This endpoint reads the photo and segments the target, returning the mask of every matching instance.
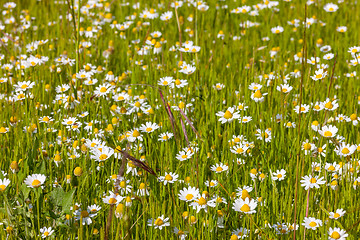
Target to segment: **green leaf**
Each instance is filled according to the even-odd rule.
[[[70,213],[70,207],[72,206],[73,196],[76,190],[76,188],[75,188],[71,190],[65,194],[62,200],[62,208],[65,213]]]
[[[40,174],[42,174],[46,175],[46,169],[47,171],[46,167],[45,160],[43,160],[40,167]]]
[[[22,193],[24,197],[24,199],[28,198],[30,190],[32,190],[24,183],[23,183],[20,188],[20,190]]]
[[[62,203],[64,195],[65,194],[63,188],[59,187],[60,188],[54,188],[52,192],[51,190],[50,197],[50,198],[54,205],[58,206],[62,206]]]

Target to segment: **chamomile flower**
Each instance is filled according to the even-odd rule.
[[[212,165],[210,169],[212,169],[210,170],[216,173],[219,173],[227,171],[229,167],[225,164],[221,163],[217,163],[214,165]]]
[[[88,209],[86,210],[82,210],[81,207],[74,212],[74,219],[77,221],[79,221],[81,218],[82,220],[81,224],[84,225],[90,225],[92,223],[92,219],[90,219],[94,217],[98,214],[95,213],[97,212],[93,213]]]
[[[205,212],[207,212],[207,208],[210,207],[215,207],[216,205],[216,203],[212,201],[208,201],[207,198],[206,194],[201,194],[203,195],[199,196],[192,201],[189,205],[193,207],[193,209],[196,209],[196,212],[199,213],[200,211],[200,210],[204,209]]]
[[[243,239],[248,237],[248,234],[251,232],[247,229],[242,227],[237,229],[236,229],[231,232],[232,234],[231,238],[230,239],[232,240]]]
[[[339,106],[338,102],[337,104],[337,99],[331,100],[328,98],[323,102],[322,101],[322,105],[325,110],[332,111],[336,110]]]
[[[56,230],[54,230],[50,227],[46,228],[48,227],[44,227],[40,229],[41,237],[44,238],[50,237],[54,232]]]
[[[286,175],[286,171],[283,169],[279,170],[276,170],[278,171],[272,173],[272,180],[277,181],[275,180],[280,181],[281,181],[285,179]]]
[[[188,188],[184,188],[181,190],[180,191],[178,195],[179,199],[183,201],[190,202],[194,200],[194,199],[198,199],[201,195],[200,194],[199,189],[198,189],[194,187],[189,186]]]
[[[97,147],[93,149],[92,148],[91,154],[91,158],[95,160],[96,161],[100,162],[104,161],[108,159],[114,154],[114,150],[112,148],[105,146],[100,146],[102,147]]]
[[[321,130],[318,130],[319,134],[323,136],[323,137],[330,138],[335,137],[338,131],[338,128],[336,126],[330,125],[326,125],[322,127]]]
[[[17,89],[14,90],[19,91],[25,91],[33,88],[35,84],[34,82],[28,81],[20,81],[18,82],[13,86]]]
[[[119,190],[121,194],[126,194],[131,193],[133,187],[134,186],[130,185],[130,180],[126,180],[123,178],[121,178],[120,181],[119,186]]]
[[[345,33],[347,31],[347,27],[345,26],[340,26],[336,28],[336,31],[341,33]]]
[[[48,116],[42,116],[44,117],[40,117],[39,120],[40,123],[49,123],[54,121],[54,119],[52,117]]]
[[[171,84],[175,81],[173,77],[162,77],[164,78],[160,78],[159,82],[158,80],[158,85],[161,86],[168,86],[173,85]]]
[[[166,171],[164,176],[160,176],[159,179],[159,181],[163,182],[165,186],[168,183],[173,183],[177,181],[178,179],[178,174],[170,172],[168,174]]]
[[[209,187],[213,188],[211,187],[216,187],[218,185],[218,181],[214,180],[209,180],[211,181],[205,181],[204,185],[205,183],[205,186]]]
[[[309,176],[303,176],[301,181],[300,179],[301,185],[301,186],[305,188],[305,190],[308,190],[310,188],[320,188],[320,185],[322,185],[326,183],[326,182],[323,177],[315,176],[307,175]]]
[[[329,218],[332,219],[337,219],[345,215],[346,211],[342,209],[338,209],[334,212],[330,212],[329,214],[330,214]]]
[[[25,179],[25,183],[28,187],[33,188],[37,188],[43,185],[46,179],[46,176],[42,174],[34,174],[27,176],[27,178]]]
[[[237,193],[235,194],[240,197],[244,200],[246,199],[244,198],[250,198],[250,197],[249,193],[252,192],[253,188],[254,187],[248,186],[244,186],[242,187],[238,187],[236,190]]]
[[[323,224],[321,220],[319,219],[318,219],[311,217],[305,217],[302,224],[306,229],[310,229],[315,230]]]
[[[271,142],[272,137],[271,130],[272,129],[267,129],[264,131],[260,130],[262,129],[257,129],[255,132],[255,136],[256,136],[258,140],[265,140],[265,142]]]
[[[2,179],[0,179],[0,192],[1,192],[5,191],[7,187],[10,183],[10,180],[6,178]]]
[[[333,59],[335,55],[332,53],[328,53],[324,55],[323,58],[325,60],[329,60]]]
[[[167,141],[173,137],[174,136],[173,133],[167,132],[163,133],[161,133],[158,138],[158,140],[162,142]]]
[[[240,118],[239,117],[239,122],[242,123],[247,123],[251,121],[252,119],[252,117],[248,116],[244,116]]]
[[[103,83],[105,84],[102,84],[97,87],[96,88],[94,92],[95,95],[99,97],[102,97],[106,96],[112,91],[113,87],[112,85],[108,83]]]
[[[234,106],[237,110],[242,111],[244,111],[249,107],[244,104],[246,103],[240,103],[242,102],[239,103],[235,106]]]
[[[285,29],[281,26],[279,26],[271,28],[271,32],[274,34],[279,34],[283,32],[284,30]]]
[[[232,147],[231,147],[230,151],[235,154],[240,154],[245,155],[248,153],[246,152],[249,148],[249,147],[245,145],[247,144],[245,144],[240,143],[236,145]]]
[[[214,85],[213,86],[214,89],[219,91],[225,88],[225,85],[221,83],[217,83]]]
[[[344,240],[349,236],[346,232],[346,231],[339,228],[335,228],[337,227],[333,228],[329,228],[328,233],[329,237],[327,238],[330,240]]]
[[[172,88],[182,88],[186,86],[187,84],[188,86],[188,84],[187,80],[181,79],[176,79],[172,82],[171,87]]]
[[[251,94],[251,99],[255,101],[256,102],[263,102],[265,98],[263,97],[267,95],[267,93],[261,93],[261,91],[259,90],[257,90]]]
[[[217,113],[216,112],[216,116],[220,117],[219,121],[223,124],[228,122],[232,122],[234,119],[238,119],[240,116],[240,115],[237,111],[236,112],[234,107],[229,107],[225,112],[221,111]]]
[[[186,151],[183,150],[179,152],[176,156],[176,158],[180,161],[184,161],[189,159],[195,154],[190,150],[188,150]]]
[[[165,13],[161,14],[160,19],[163,21],[168,21],[172,18],[173,14],[173,12],[171,11],[166,11],[168,12],[163,12]]]
[[[311,78],[315,81],[321,80],[322,79],[327,76],[327,71],[324,71],[324,69],[319,69],[315,71],[315,75],[311,76]]]
[[[109,195],[103,197],[103,202],[106,204],[112,205],[116,205],[120,203],[121,201],[125,199],[125,197],[118,195],[111,191],[109,191]]]
[[[340,143],[342,144],[337,145],[334,151],[338,156],[342,157],[346,157],[351,155],[356,151],[357,147],[356,145],[347,144],[343,142],[344,143]]]
[[[175,226],[173,231],[177,237],[181,240],[185,240],[187,236],[187,234],[188,232],[181,230],[176,227]]]
[[[135,142],[136,140],[143,141],[143,139],[141,133],[140,134],[139,129],[135,128],[135,129],[131,131],[126,134],[127,140],[130,142]]]
[[[158,129],[159,127],[156,123],[146,122],[146,123],[141,125],[139,129],[139,130],[143,132],[150,133]]]
[[[246,197],[244,201],[242,198],[237,198],[233,204],[232,210],[233,209],[238,212],[240,212],[246,214],[251,214],[256,213],[257,202],[253,199],[247,198]]]
[[[155,219],[148,219],[147,224],[148,226],[152,226],[156,229],[162,230],[165,227],[170,226],[169,218],[165,218],[164,215],[162,215]]]
[[[281,92],[284,93],[289,93],[293,88],[293,87],[287,84],[280,84],[280,86],[276,86],[278,87],[276,89]]]
[[[336,12],[338,10],[338,6],[335,4],[332,3],[328,3],[324,5],[324,10],[327,12]]]

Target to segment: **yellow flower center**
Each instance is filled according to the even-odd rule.
[[[167,174],[165,177],[166,182],[167,181],[169,181],[173,180],[173,177],[169,174]]]
[[[156,220],[154,224],[158,226],[160,226],[164,224],[163,220],[160,218],[156,219]]]
[[[261,92],[259,91],[261,90],[257,90],[254,94],[254,97],[257,98],[261,98],[262,96]]]
[[[245,189],[241,191],[243,192],[242,193],[241,197],[244,201],[246,198],[250,198],[249,192]]]
[[[325,131],[324,134],[325,137],[331,137],[333,135],[332,132],[328,131]]]
[[[340,214],[336,213],[334,213],[334,218],[339,218],[340,216]]]
[[[153,128],[150,127],[146,128],[146,130],[147,132],[151,132],[153,130],[151,129]]]
[[[336,239],[340,239],[341,236],[340,235],[338,232],[334,231],[330,236],[331,238]]]
[[[233,114],[229,111],[227,110],[224,115],[224,116],[225,119],[229,119],[233,117]]]
[[[310,183],[316,183],[317,182],[316,178],[311,178],[310,181]]]
[[[139,137],[140,135],[139,131],[135,129],[133,133],[133,137]]]
[[[220,172],[224,169],[223,168],[219,166],[219,167],[216,168],[217,173],[218,172]]]
[[[304,146],[305,151],[306,150],[310,150],[311,148],[311,144],[309,143],[305,143]]]
[[[197,201],[199,205],[205,205],[207,202],[205,198],[202,197]]]
[[[239,209],[243,212],[249,212],[250,210],[250,209],[249,205],[245,204]]]
[[[344,154],[348,154],[350,152],[348,148],[343,148],[341,152]]]
[[[325,104],[325,108],[330,109],[334,108],[333,107],[333,106],[332,102],[328,102]]]
[[[125,181],[121,181],[120,184],[121,189],[122,188],[126,188],[126,182]]]
[[[32,183],[32,186],[35,187],[39,187],[41,183],[39,180],[35,179]]]
[[[6,187],[5,185],[0,185],[0,191],[4,191]]]
[[[194,199],[192,198],[195,197],[191,194],[187,194],[185,198],[188,200]]]
[[[110,198],[108,202],[110,204],[114,204],[118,201],[114,198]]]
[[[309,226],[313,227],[317,226],[317,223],[312,221],[312,222],[309,223]]]
[[[101,154],[99,157],[100,160],[106,160],[108,156],[105,154]]]
[[[235,151],[238,153],[241,153],[245,151],[241,148],[239,148]]]

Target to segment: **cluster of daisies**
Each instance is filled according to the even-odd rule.
[[[12,116],[0,125],[0,137],[5,144],[17,133],[32,139],[45,139],[36,150],[40,160],[50,163],[52,174],[28,172],[21,184],[35,193],[47,194],[50,189],[75,189],[72,183],[87,175],[102,178],[107,169],[114,173],[106,175],[105,186],[100,192],[97,188],[101,182],[95,184],[97,199],[88,199],[86,204],[76,202],[59,221],[64,225],[95,225],[110,207],[118,219],[129,220],[130,210],[140,198],[149,201],[157,188],[172,195],[171,201],[180,206],[182,224],[165,214],[152,213],[145,221],[148,227],[161,230],[171,226],[174,234],[181,239],[191,238],[191,227],[201,226],[210,227],[210,217],[215,223],[216,232],[225,229],[232,240],[254,236],[251,227],[245,225],[229,229],[229,216],[244,222],[267,211],[269,200],[259,193],[270,184],[275,188],[283,187],[293,175],[286,162],[276,166],[254,163],[253,157],[264,152],[262,148],[272,148],[280,137],[278,128],[285,133],[298,134],[298,127],[307,134],[299,150],[310,168],[298,178],[299,190],[307,194],[320,194],[320,188],[335,192],[350,183],[354,191],[360,187],[359,161],[360,144],[352,141],[350,131],[357,131],[360,118],[354,109],[347,113],[339,113],[346,104],[336,95],[327,95],[321,99],[301,101],[298,87],[304,65],[308,70],[308,80],[316,87],[336,79],[334,89],[341,89],[341,81],[357,79],[356,68],[360,60],[360,46],[347,47],[349,58],[346,62],[349,71],[340,76],[331,69],[338,57],[334,46],[324,44],[322,38],[316,41],[316,51],[321,53],[307,57],[303,52],[291,53],[285,64],[275,71],[257,74],[238,91],[219,81],[210,84],[211,96],[218,96],[225,92],[236,97],[236,101],[229,103],[225,100],[215,103],[217,98],[210,99],[216,111],[210,113],[219,121],[204,123],[218,125],[230,134],[219,135],[225,146],[220,152],[223,157],[213,158],[212,154],[218,146],[212,145],[208,152],[200,141],[189,141],[185,128],[197,121],[195,113],[208,110],[198,106],[191,88],[202,90],[197,81],[203,61],[209,64],[217,57],[212,49],[208,59],[202,59],[207,49],[198,42],[199,15],[204,18],[212,7],[219,11],[230,8],[224,0],[213,6],[204,1],[179,0],[150,7],[144,3],[117,3],[120,7],[129,8],[133,13],[120,19],[112,13],[116,3],[101,0],[75,1],[68,5],[63,1],[54,1],[56,5],[69,7],[69,11],[58,19],[38,26],[28,10],[15,11],[17,4],[13,2],[3,4],[0,42],[6,51],[15,51],[14,56],[0,54],[0,99],[8,109],[22,108],[29,112]],[[271,231],[278,235],[289,235],[300,228],[313,231],[325,226],[329,239],[345,239],[350,235],[342,228],[333,226],[352,210],[335,206],[332,212],[327,213],[328,220],[323,220],[311,211],[296,222],[268,222],[255,231]],[[239,35],[216,29],[213,45],[220,42],[227,48],[225,38],[241,42],[252,29],[261,28],[263,23],[253,21],[257,15],[280,12],[280,2],[266,0],[251,6],[243,5],[230,9],[230,18],[241,19]],[[43,26],[47,32],[55,26],[71,25],[78,22],[78,39],[65,39],[76,46],[76,54],[58,49],[58,39],[23,40]],[[288,26],[272,25],[266,32],[272,37],[262,36],[261,42],[267,45],[256,48],[260,53],[272,40],[276,42],[288,31],[295,34],[300,28],[330,27],[314,16],[302,20],[294,19],[287,21]],[[156,169],[158,176],[152,182],[138,163],[151,164],[147,154],[154,152],[150,143],[155,143],[162,148],[178,147],[168,158],[174,162],[165,169]],[[17,186],[14,175],[24,171],[22,159],[12,161],[0,175],[0,192],[5,195]],[[165,112],[171,120],[178,111],[187,121],[180,120],[188,146],[175,145],[175,126],[171,130],[158,115]],[[274,96],[281,100],[281,112],[274,112],[271,119],[261,120],[252,109],[268,104]],[[208,172],[203,183],[195,185],[191,176],[184,177],[183,166],[195,167],[206,160]],[[117,42],[125,43],[127,50],[123,57],[127,61],[126,70],[119,72],[110,64],[118,47]],[[39,226],[36,233],[43,238],[54,237],[61,227],[51,223],[47,226]],[[139,163],[128,159],[122,173],[118,175],[113,163],[123,160],[123,151],[139,158]],[[222,183],[236,174],[246,175],[247,183],[235,183],[237,187],[233,191]],[[160,73],[153,82],[138,81],[137,69],[144,74],[154,70]],[[281,57],[281,47],[272,47],[266,54],[274,66]],[[166,29],[172,24],[183,31],[183,37],[170,44],[171,34]],[[322,9],[333,17],[342,4],[341,0],[336,3],[323,4]],[[108,42],[104,49],[99,49],[101,38],[108,34],[116,39]],[[15,231],[10,223],[1,221],[8,235]],[[164,55],[176,60],[175,67],[164,61]],[[255,64],[253,59],[243,68],[254,71]],[[337,26],[335,31],[343,33],[347,31],[347,26]],[[307,0],[307,6],[318,5],[317,1]],[[233,172],[234,168],[244,169],[245,173]],[[50,79],[43,79],[43,72],[49,73]],[[239,131],[245,125],[250,134]],[[313,88],[312,97],[317,97],[318,90]],[[231,68],[229,63],[222,66],[225,70]],[[160,95],[151,96],[150,89]],[[186,19],[181,15],[190,11]],[[203,30],[211,38],[210,30]],[[28,206],[32,211],[34,200]],[[33,114],[33,119],[23,120]],[[298,123],[299,116],[305,123]],[[201,216],[210,216],[206,221]],[[169,166],[179,166],[176,170]],[[93,234],[99,233],[95,227]],[[261,55],[261,61],[267,63]]]

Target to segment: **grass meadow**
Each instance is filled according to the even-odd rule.
[[[285,0],[273,1],[231,0],[185,1],[109,0],[19,0],[12,2],[1,1],[0,35],[0,239],[232,239],[360,239],[360,233],[360,172],[360,81],[357,73],[360,60],[360,4],[356,1]]]

